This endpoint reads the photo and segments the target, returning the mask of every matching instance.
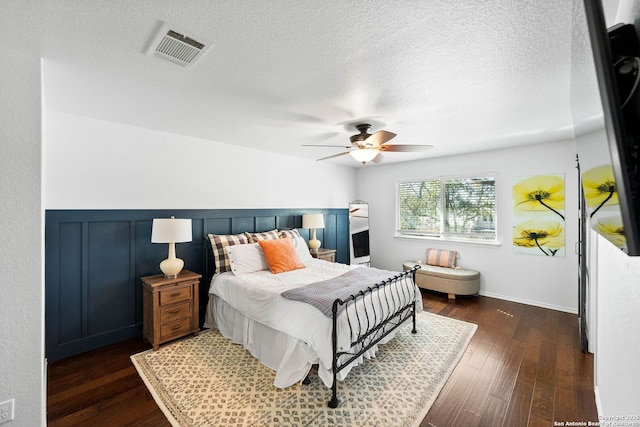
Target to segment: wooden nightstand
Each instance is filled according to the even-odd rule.
[[[197,335],[199,331],[199,311],[198,299],[199,279],[203,276],[187,270],[182,270],[177,278],[165,278],[163,274],[141,277],[143,288],[143,335],[153,346],[154,351],[158,349],[160,344],[182,337],[191,333]]]
[[[336,250],[334,249],[330,249],[320,248],[316,250],[310,250],[312,257],[323,260],[331,262],[335,262],[335,256]]]

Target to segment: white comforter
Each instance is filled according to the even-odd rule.
[[[214,277],[208,292],[221,299],[243,315],[261,324],[292,337],[310,347],[313,356],[307,359],[309,369],[314,362],[319,364],[319,376],[329,388],[333,381],[331,370],[332,364],[332,348],[331,343],[332,321],[312,305],[287,299],[279,295],[284,291],[307,284],[329,279],[340,275],[352,268],[363,268],[313,259],[305,262],[306,268],[278,274],[273,274],[268,270],[237,276],[230,272],[224,273]],[[340,315],[339,322],[338,346],[340,351],[346,350],[351,344],[345,315]],[[341,372],[338,378],[343,380],[350,368],[361,362],[361,358]],[[373,357],[377,351],[376,345],[364,357]],[[422,311],[421,298],[417,298],[418,302],[417,310]],[[381,344],[392,338],[393,334],[383,340]],[[275,384],[282,387],[292,384]]]

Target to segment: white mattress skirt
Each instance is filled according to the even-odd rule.
[[[312,365],[318,362],[307,345],[283,333],[248,318],[221,299],[214,295],[209,295],[209,299],[204,328],[217,328],[223,336],[229,339],[234,343],[243,345],[246,349],[264,365],[276,371],[274,386],[284,388],[303,380],[309,372]]]
[[[331,387],[333,382],[332,364],[331,360],[322,361],[308,345],[303,342],[284,333],[269,327],[246,316],[215,295],[210,294],[205,319],[204,328],[217,328],[223,336],[229,339],[234,343],[243,345],[246,349],[264,365],[276,371],[274,386],[281,388],[286,388],[305,379],[313,364],[318,364],[318,374],[326,387]],[[351,369],[359,364],[364,362],[364,358],[374,358],[379,346],[375,345],[347,367],[338,373],[337,378],[342,382]],[[378,343],[382,345],[394,337],[394,331]],[[326,344],[331,347],[331,342]]]

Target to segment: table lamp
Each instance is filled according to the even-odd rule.
[[[184,262],[181,258],[176,258],[175,249],[175,243],[188,242],[192,241],[192,223],[191,219],[177,219],[173,216],[170,218],[154,218],[152,226],[151,243],[169,243],[168,257],[160,263],[160,268],[166,278],[176,278],[184,266]]]
[[[304,214],[302,220],[302,227],[305,229],[312,229],[312,237],[308,243],[309,248],[313,250],[319,250],[321,243],[316,237],[316,228],[324,228],[324,218],[323,214]]]

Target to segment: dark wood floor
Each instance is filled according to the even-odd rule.
[[[570,314],[484,297],[469,297],[450,302],[442,294],[424,293],[423,299],[426,311],[476,323],[478,328],[465,354],[420,426],[553,426],[554,421],[598,421],[593,390],[593,355],[581,353],[578,340],[577,317]],[[129,356],[151,347],[140,338],[127,341],[51,364],[48,370],[48,426],[166,426],[170,425],[152,398],[130,361]]]
[[[460,298],[454,303],[447,302],[445,298],[428,294],[423,298],[427,311],[478,324],[478,328],[465,354],[421,425],[425,426],[553,426],[554,422],[581,421],[599,421],[595,404],[593,378],[593,354],[580,352],[580,348],[577,316],[566,313],[484,297]]]

